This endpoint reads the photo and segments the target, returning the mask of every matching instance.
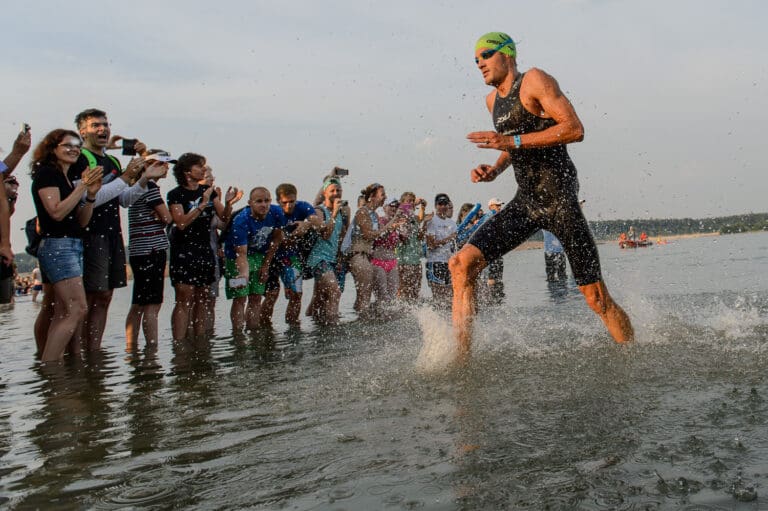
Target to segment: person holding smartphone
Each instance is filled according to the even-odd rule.
[[[147,171],[139,179],[139,174],[145,166],[141,158],[132,159],[124,171],[118,159],[106,153],[112,146],[111,127],[105,111],[91,108],[77,114],[75,123],[83,141],[83,146],[78,159],[69,169],[68,178],[76,184],[86,170],[98,168],[102,174],[102,186],[95,199],[93,216],[83,240],[84,246],[84,271],[83,278],[88,304],[88,311],[82,332],[89,350],[99,350],[114,289],[127,286],[126,259],[119,207],[127,208],[147,192],[147,183],[157,169]],[[137,140],[135,147],[139,154],[146,152],[146,146]]]
[[[225,263],[225,291],[227,299],[233,300],[230,315],[234,332],[239,332],[245,327],[252,329],[271,324],[272,309],[279,293],[279,285],[277,273],[270,272],[270,265],[284,237],[282,228],[286,225],[285,216],[280,206],[271,204],[271,196],[269,190],[263,187],[254,187],[249,194],[248,206],[242,210],[232,219],[232,223],[224,241]]]
[[[396,250],[398,260],[399,278],[398,297],[407,301],[414,301],[418,299],[422,282],[422,272],[421,259],[423,251],[422,247],[424,236],[424,232],[421,225],[425,215],[426,200],[417,197],[413,192],[404,192],[400,198],[400,206],[399,210],[406,219],[400,233],[403,241]]]
[[[324,325],[333,324],[338,321],[339,313],[339,303],[342,292],[337,274],[338,265],[341,264],[339,251],[341,242],[348,227],[344,219],[343,210],[348,207],[342,199],[342,187],[340,181],[336,178],[330,178],[325,181],[323,189],[324,202],[316,207],[318,218],[323,218],[319,231],[319,237],[312,249],[307,259],[307,265],[311,270],[315,282],[312,299],[307,311],[307,315]]]
[[[128,215],[129,231],[129,259],[133,275],[133,289],[131,305],[125,322],[126,336],[126,350],[137,349],[139,330],[143,329],[145,340],[148,345],[158,343],[158,316],[163,300],[167,251],[169,244],[165,228],[172,220],[168,207],[162,198],[157,180],[166,176],[170,163],[177,163],[167,153],[157,152],[145,157],[145,172],[157,166],[163,170],[163,175],[148,182],[148,191],[137,200],[129,209]]]
[[[10,303],[12,298],[14,268],[13,264],[14,256],[11,246],[11,217],[14,212],[15,195],[8,193],[5,186],[0,186],[0,303]],[[23,123],[21,131],[14,141],[12,150],[0,163],[0,173],[3,183],[14,182],[18,185],[12,173],[31,145],[31,136],[29,124]]]

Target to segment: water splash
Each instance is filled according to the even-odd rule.
[[[422,333],[422,346],[416,361],[416,367],[418,371],[434,374],[446,371],[457,358],[456,344],[450,322],[430,307],[423,307],[414,311]]]

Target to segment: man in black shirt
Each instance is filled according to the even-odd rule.
[[[78,114],[74,121],[83,140],[82,154],[67,174],[73,183],[79,180],[82,173],[87,168],[99,167],[103,169],[103,184],[96,197],[95,208],[84,239],[84,272],[83,279],[88,305],[88,311],[82,333],[89,349],[96,350],[100,348],[113,289],[126,286],[126,261],[120,219],[119,206],[128,207],[145,193],[147,180],[159,176],[148,175],[148,169],[137,182],[138,175],[143,166],[143,158],[133,158],[124,172],[116,158],[106,154],[106,149],[113,148],[116,141],[123,137],[112,137],[107,115],[103,110],[89,109]],[[147,147],[137,140],[135,146],[137,154],[143,154]]]

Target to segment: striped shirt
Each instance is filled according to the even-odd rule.
[[[130,207],[128,212],[129,224],[129,256],[136,256],[148,255],[156,250],[166,250],[169,246],[168,238],[165,229],[165,224],[156,217],[154,208],[164,203],[159,191],[158,185],[150,181],[147,186],[149,190],[144,194]]]

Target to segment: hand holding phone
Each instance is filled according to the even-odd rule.
[[[125,139],[124,137],[122,144],[122,155],[133,156],[137,154],[136,145],[137,139]]]

